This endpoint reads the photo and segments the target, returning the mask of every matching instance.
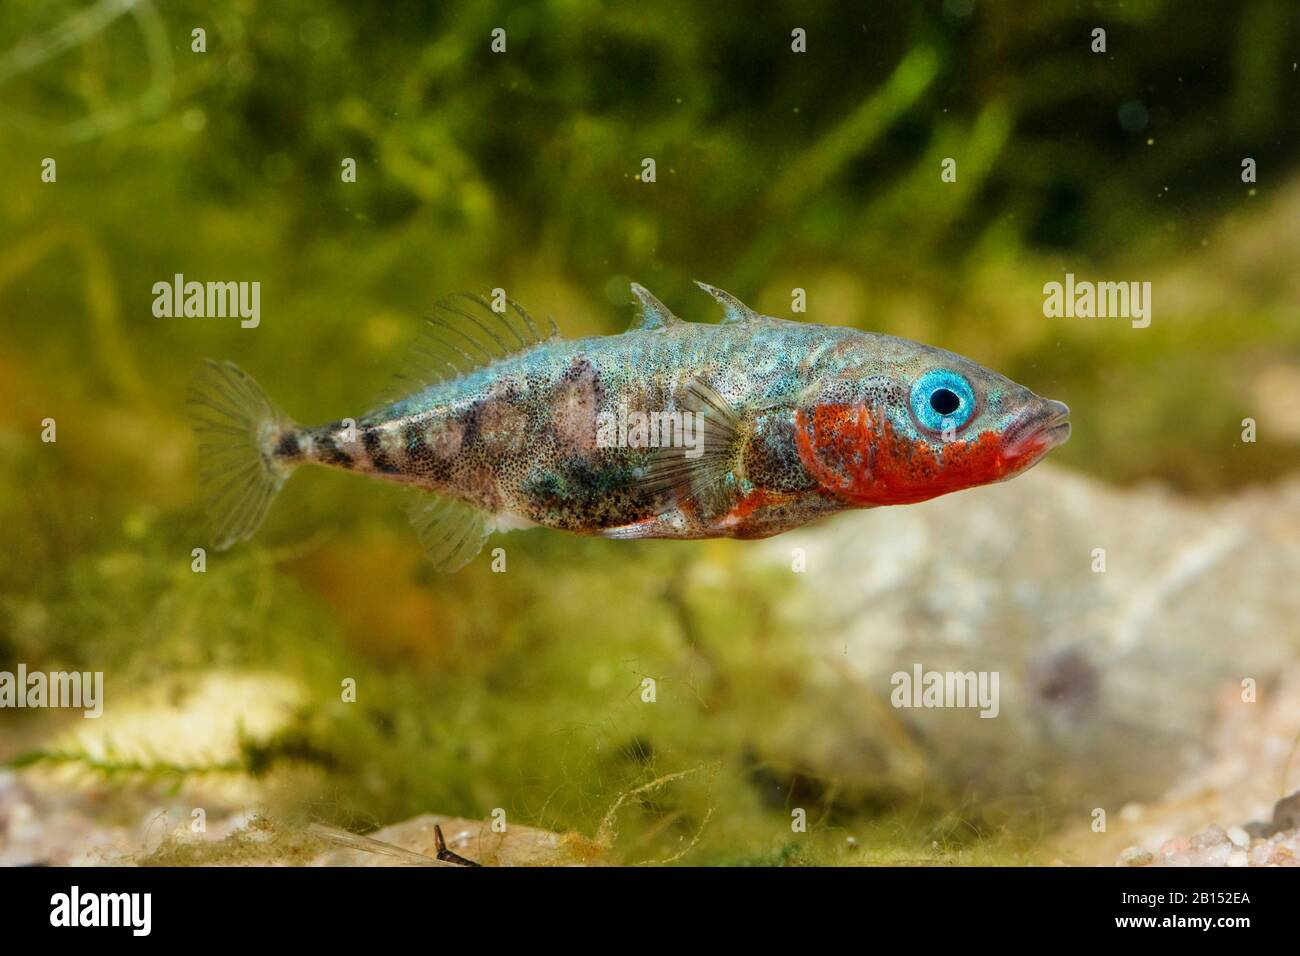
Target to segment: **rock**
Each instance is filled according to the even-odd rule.
[[[1145,866],[1151,864],[1154,859],[1153,854],[1137,846],[1130,846],[1123,851],[1120,856],[1120,864],[1126,866]]]
[[[1079,825],[1073,842],[1079,863],[1113,862],[1122,848],[1132,845],[1159,846],[1154,865],[1240,865],[1242,852],[1251,866],[1300,864],[1300,828],[1285,830],[1258,818],[1277,804],[1278,776],[1284,776],[1285,793],[1300,783],[1300,762],[1291,760],[1300,719],[1300,667],[1291,667],[1271,682],[1265,698],[1247,703],[1235,687],[1219,694],[1216,725],[1209,737],[1211,754],[1197,759],[1163,797],[1144,803],[1141,816],[1116,813],[1111,827],[1101,840],[1087,826]],[[1225,829],[1205,826],[1205,820],[1251,820]],[[1284,802],[1279,814],[1285,818],[1291,804]]]
[[[1190,841],[1184,837],[1178,837],[1170,840],[1161,845],[1159,849],[1160,857],[1167,858],[1186,852],[1190,847]]]
[[[1300,828],[1300,790],[1280,800],[1275,804],[1273,814],[1273,823],[1278,830],[1287,830]]]
[[[1266,839],[1276,833],[1278,828],[1272,822],[1252,821],[1247,823],[1243,826],[1243,830],[1253,839]]]
[[[1291,845],[1281,844],[1275,847],[1271,856],[1269,862],[1275,865],[1295,866],[1297,862],[1296,850]]]
[[[1223,841],[1213,846],[1194,851],[1186,861],[1188,865],[1211,867],[1222,867],[1228,865],[1231,856],[1236,852],[1230,843],[1225,838]]]
[[[1229,856],[1227,864],[1230,867],[1244,867],[1249,866],[1249,858],[1247,852],[1240,850],[1232,852]]]
[[[1226,834],[1229,840],[1236,846],[1242,848],[1249,848],[1251,842],[1251,838],[1248,832],[1240,826],[1232,826],[1227,829]]]
[[[1194,836],[1191,841],[1191,848],[1196,849],[1207,849],[1223,843],[1228,839],[1224,830],[1216,825],[1212,825]]]
[[[1300,477],[1217,501],[1191,501],[1156,487],[1117,489],[1046,463],[1010,483],[974,489],[924,503],[848,514],[760,543],[742,553],[735,572],[740,580],[765,582],[773,595],[773,633],[794,633],[819,652],[817,733],[807,733],[793,716],[764,746],[771,755],[823,770],[848,783],[917,777],[986,795],[1022,793],[1026,778],[1062,801],[1086,798],[1088,807],[1148,802],[1164,793],[1208,749],[1224,695],[1231,693],[1240,711],[1243,676],[1265,687],[1300,658],[1300,587]],[[891,708],[892,676],[919,664],[929,671],[998,673],[1000,704],[995,719],[979,719],[971,708]],[[791,573],[791,553],[803,548],[807,572]]]

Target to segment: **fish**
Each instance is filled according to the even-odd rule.
[[[631,284],[637,313],[626,332],[566,340],[551,319],[545,328],[505,295],[456,294],[437,303],[393,392],[366,414],[306,427],[287,416],[246,373],[230,362],[207,360],[192,385],[189,400],[198,434],[200,475],[217,550],[252,537],[287,478],[303,463],[344,470],[417,489],[409,514],[426,554],[439,569],[453,573],[474,559],[492,533],[534,527],[619,539],[764,539],[846,510],[915,503],[1021,474],[1070,437],[1069,408],[953,352],[889,335],[760,315],[726,291],[697,282],[724,310],[720,323],[684,322],[640,284]]]

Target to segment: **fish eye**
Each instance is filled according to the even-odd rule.
[[[960,398],[956,393],[946,388],[939,387],[930,394],[929,402],[932,409],[942,415],[950,415],[960,407]]]
[[[911,390],[911,405],[914,416],[923,427],[932,431],[941,432],[946,428],[960,428],[971,418],[975,407],[974,391],[965,377],[954,371],[942,368],[935,368],[923,373],[916,381]]]

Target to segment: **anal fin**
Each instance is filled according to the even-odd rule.
[[[600,535],[605,538],[621,540],[634,540],[670,536],[663,533],[665,515],[661,514],[649,518],[627,524],[605,528],[600,531]]]
[[[466,565],[479,553],[490,534],[488,516],[477,508],[455,499],[439,497],[432,498],[422,497],[408,506],[408,514],[427,556],[439,571],[454,573]]]

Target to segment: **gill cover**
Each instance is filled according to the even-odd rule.
[[[945,368],[933,368],[919,375],[910,385],[879,377],[859,382],[856,388],[843,381],[833,382],[796,409],[795,441],[802,465],[822,487],[853,506],[867,506],[913,503],[997,479],[1005,472],[1000,463],[998,436],[992,432],[957,433],[974,418],[978,403],[972,384],[961,374]]]

